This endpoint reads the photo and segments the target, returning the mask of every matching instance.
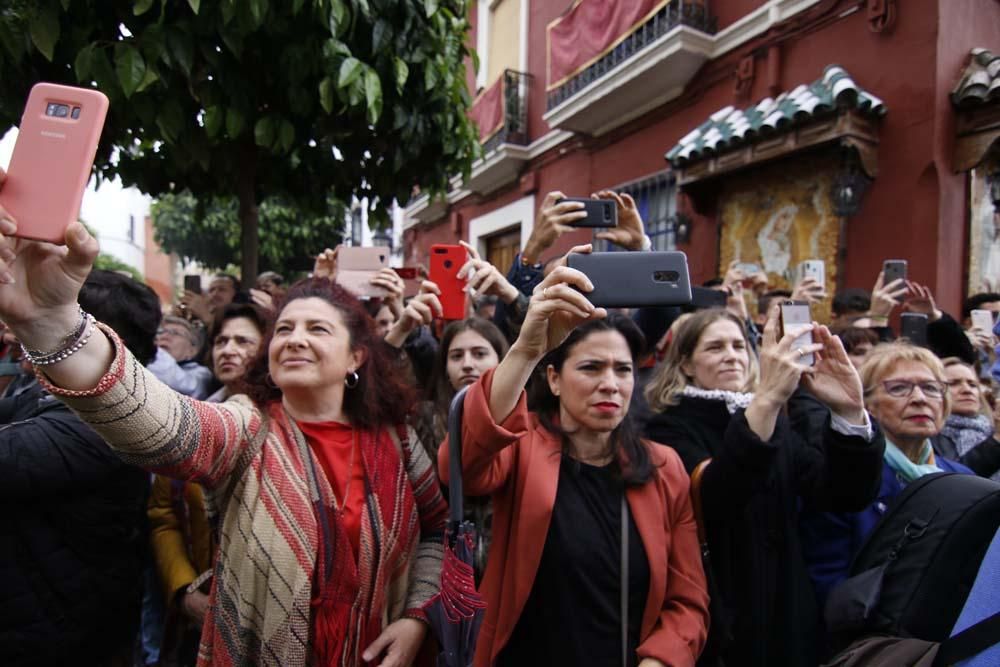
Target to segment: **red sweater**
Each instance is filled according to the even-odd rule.
[[[502,424],[496,424],[490,415],[488,401],[493,375],[491,370],[472,386],[466,395],[462,437],[463,479],[467,495],[491,495],[494,503],[493,534],[487,567],[481,589],[487,605],[474,660],[475,667],[491,666],[511,635],[530,592],[538,568],[556,496],[561,448],[558,438],[539,424],[536,416],[528,411],[523,393],[515,409]],[[640,633],[639,658],[652,657],[671,667],[693,666],[704,645],[709,617],[707,589],[689,494],[689,479],[678,456],[671,449],[648,442],[656,473],[651,481],[640,487],[630,487],[625,495],[644,545],[650,568],[650,585]],[[439,472],[445,482],[448,476],[448,440],[441,445],[438,458]]]

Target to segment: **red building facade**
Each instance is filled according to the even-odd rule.
[[[585,196],[602,189],[626,190],[637,198],[657,248],[685,250],[696,283],[719,274],[722,261],[770,261],[778,283],[783,268],[814,255],[827,259],[830,288],[870,287],[885,258],[908,259],[911,278],[932,287],[942,307],[953,312],[975,281],[969,277],[972,174],[969,160],[955,160],[962,120],[953,95],[975,47],[1000,52],[1000,4],[995,0],[875,0],[849,2],[834,0],[639,0],[611,3],[600,0],[483,0],[473,11],[474,43],[496,61],[496,39],[517,44],[507,69],[488,80],[469,69],[469,87],[477,92],[472,117],[479,125],[485,153],[468,180],[454,179],[452,192],[442,199],[415,198],[406,209],[403,255],[407,264],[425,262],[430,244],[467,239],[502,266],[528,237],[545,194],[556,189],[570,196]],[[665,159],[668,153],[724,116],[737,121],[732,137],[726,125],[688,159]],[[779,103],[786,113],[773,128],[751,115],[764,100]],[[973,164],[989,173],[998,145],[988,137]],[[590,240],[590,230],[564,235],[548,255]],[[845,73],[854,88],[838,98],[846,84],[821,85],[832,65]],[[853,195],[846,211],[832,199]],[[759,123],[748,131],[741,124],[747,116]],[[809,101],[827,92],[835,102]]]

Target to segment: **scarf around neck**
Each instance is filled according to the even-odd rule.
[[[682,390],[681,395],[686,397],[717,401],[723,401],[729,413],[733,414],[739,409],[746,409],[749,405],[755,395],[750,392],[737,392],[722,390],[707,390],[688,385]]]
[[[959,456],[963,455],[994,434],[992,420],[984,415],[976,415],[972,417],[952,414],[947,419],[941,433],[954,442]]]
[[[943,471],[936,464],[929,440],[925,440],[920,451],[919,463],[914,463],[896,445],[886,438],[884,460],[903,482],[909,483],[925,475]]]

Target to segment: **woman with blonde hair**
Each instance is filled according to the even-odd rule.
[[[944,367],[940,359],[927,349],[902,342],[878,345],[869,353],[860,371],[865,393],[866,406],[884,433],[886,443],[879,492],[867,507],[855,512],[812,512],[803,517],[801,529],[804,554],[818,597],[825,599],[830,590],[848,575],[851,563],[866,538],[884,514],[890,502],[911,482],[926,474],[945,472],[972,473],[965,466],[935,454],[930,440],[939,434],[951,407],[951,399]]]
[[[951,410],[940,433],[930,440],[935,454],[960,462],[977,474],[1000,482],[1000,442],[996,437],[999,414],[990,408],[981,382],[973,366],[956,357],[950,357],[943,360],[945,377],[951,400]]]
[[[679,327],[662,366],[647,389],[647,399],[654,414],[645,431],[649,439],[673,447],[694,479],[693,493],[700,493],[712,571],[719,593],[706,650],[699,665],[816,665],[816,621],[818,613],[798,541],[797,523],[801,506],[846,510],[859,509],[872,500],[877,486],[882,449],[864,409],[861,383],[840,342],[826,327],[810,325],[814,342],[799,351],[791,348],[795,335],[778,336],[777,304],[773,305],[765,327],[759,369],[741,320],[722,309],[698,311]],[[806,444],[789,426],[782,409],[800,382],[831,411],[825,429],[815,443]],[[804,366],[800,359],[809,352],[816,356],[816,366]]]

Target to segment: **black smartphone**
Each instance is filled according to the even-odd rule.
[[[690,304],[690,310],[706,309],[720,307],[724,307],[727,305],[728,295],[725,291],[698,286],[692,286],[692,299]]]
[[[796,335],[791,346],[791,350],[798,350],[813,343],[812,332],[807,330],[798,335],[795,334],[811,324],[812,320],[809,305],[803,302],[788,300],[782,303],[780,307],[780,317],[782,337],[787,334]],[[799,356],[798,363],[802,365],[811,366],[815,364],[815,356],[812,352]]]
[[[883,266],[883,285],[888,285],[898,279],[906,280],[907,276],[907,260],[885,260]]]
[[[574,227],[599,228],[616,227],[618,223],[617,216],[617,206],[615,201],[606,199],[576,198],[563,198],[556,203],[569,202],[582,202],[588,217],[569,223]]]
[[[201,285],[201,275],[184,275],[184,290],[199,294],[202,292]]]
[[[907,339],[912,345],[927,346],[927,334],[928,318],[926,314],[920,313],[902,313],[900,317],[901,321],[901,338]]]
[[[567,258],[568,266],[586,274],[594,286],[594,290],[586,295],[591,304],[600,307],[633,307],[679,305],[690,303],[692,296],[686,255],[680,251],[658,252],[620,252],[570,254]]]

